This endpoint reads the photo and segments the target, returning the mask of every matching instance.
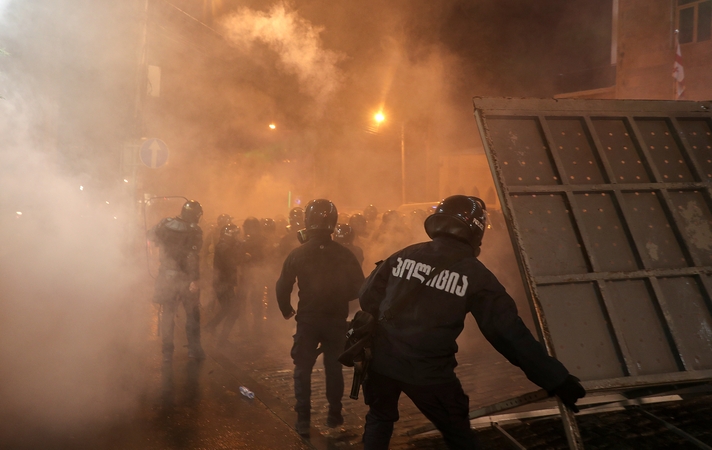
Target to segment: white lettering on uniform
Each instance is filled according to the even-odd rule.
[[[408,270],[408,274],[406,275],[406,279],[410,279],[414,268],[416,264],[414,260],[406,259],[404,265],[403,271]]]
[[[449,293],[454,293],[457,284],[459,280],[460,274],[456,272],[451,272],[449,276],[445,290],[451,292]]]
[[[392,275],[398,277],[400,276],[400,271],[403,261],[400,257],[397,258],[398,264],[399,265],[392,269]]]
[[[447,278],[448,278],[450,272],[447,270],[443,270],[440,275],[439,275],[436,283],[435,286],[437,289],[442,290],[444,289],[447,282]]]
[[[466,276],[453,271],[444,270],[426,282],[426,286],[432,287],[464,298],[468,285],[468,280]],[[408,279],[414,278],[420,280],[421,283],[425,282],[425,275],[430,275],[435,269],[435,267],[409,259],[404,259],[397,257],[397,266],[392,269],[392,275],[396,277]],[[459,285],[461,279],[463,285]]]
[[[426,284],[426,286],[428,286],[433,287],[439,275],[435,275],[434,277],[429,280]],[[434,270],[435,270],[434,266],[433,269]]]
[[[424,274],[429,274],[430,272],[430,266],[427,265],[419,262],[416,265],[414,271],[413,269],[412,277],[418,279],[422,282],[421,283],[425,280],[424,276],[419,273],[422,270]]]
[[[464,275],[462,277],[462,286],[457,288],[455,291],[455,294],[461,297],[463,297],[464,296],[468,286],[468,282],[467,277],[468,276]]]

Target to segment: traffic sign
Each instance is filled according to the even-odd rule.
[[[168,159],[168,148],[165,142],[156,138],[152,138],[143,142],[139,151],[139,155],[142,162],[147,166],[151,168],[158,168],[164,165]]]

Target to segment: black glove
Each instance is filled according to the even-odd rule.
[[[576,405],[577,400],[585,396],[586,392],[582,385],[580,384],[580,380],[576,377],[569,374],[565,380],[550,393],[559,397],[563,403],[575,413],[580,412]]]
[[[295,316],[296,312],[293,308],[290,308],[290,310],[288,313],[284,313],[283,311],[283,317],[287,320],[288,320],[294,316]]]

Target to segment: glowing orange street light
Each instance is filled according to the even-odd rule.
[[[269,124],[269,128],[272,130],[275,130],[276,129],[276,125],[274,123],[270,123],[272,124]]]
[[[374,119],[376,122],[380,124],[381,123],[385,120],[385,117],[383,113],[381,112],[379,112],[374,115]]]

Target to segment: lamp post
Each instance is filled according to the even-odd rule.
[[[401,203],[404,204],[406,203],[406,176],[405,153],[405,122],[401,122],[400,138],[401,162]],[[385,115],[380,111],[374,115],[374,119],[377,125],[379,125],[385,121]]]
[[[401,194],[402,200],[401,204],[406,204],[406,177],[405,154],[405,122],[402,122],[401,125]]]

